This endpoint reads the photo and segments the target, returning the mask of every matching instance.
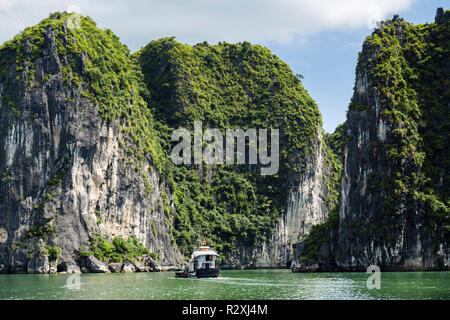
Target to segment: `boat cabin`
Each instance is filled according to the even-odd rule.
[[[200,274],[205,275],[213,276],[217,276],[219,268],[218,264],[216,263],[216,259],[219,255],[209,246],[202,246],[195,249],[191,257],[189,272],[193,275],[199,276]]]

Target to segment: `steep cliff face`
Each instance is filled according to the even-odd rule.
[[[320,225],[326,222],[333,204],[329,202],[330,188],[330,180],[332,176],[332,166],[328,160],[329,154],[323,140],[322,134],[319,133],[317,139],[313,145],[314,151],[306,156],[306,166],[296,181],[289,185],[286,202],[281,204],[281,212],[276,221],[264,240],[257,244],[250,244],[246,242],[237,241],[231,256],[225,262],[222,266],[234,268],[244,267],[257,268],[282,268],[291,267],[292,262],[295,258],[295,244],[305,239],[309,234],[313,226]]]
[[[383,23],[365,42],[357,64],[354,94],[348,110],[346,123],[337,130],[330,144],[342,162],[342,180],[338,187],[339,195],[338,217],[332,210],[326,223],[314,227],[305,241],[297,244],[297,255],[293,271],[333,270],[364,270],[371,265],[378,265],[383,270],[449,270],[449,231],[450,221],[448,177],[450,168],[448,158],[450,117],[449,80],[450,70],[449,44],[450,11],[438,9],[435,23],[415,26],[405,22],[397,16]]]
[[[245,42],[241,44],[220,43],[216,45],[201,43],[193,47],[181,44],[170,38],[151,42],[137,54],[141,64],[149,92],[149,103],[165,140],[170,142],[170,132],[177,127],[192,129],[194,121],[202,121],[204,128],[233,129],[267,129],[276,128],[280,130],[280,170],[275,176],[260,176],[260,164],[251,165],[183,166],[170,168],[174,178],[172,187],[176,196],[175,205],[176,212],[175,239],[186,255],[200,238],[205,237],[224,256],[223,267],[287,267],[293,256],[293,244],[305,235],[313,224],[325,221],[329,208],[326,198],[330,169],[321,131],[321,117],[317,106],[287,65],[265,48]],[[164,149],[169,153],[171,145],[167,144]]]
[[[319,110],[288,66],[265,48],[247,43],[190,46],[181,44],[171,38],[154,41],[133,56],[112,32],[99,30],[90,18],[57,13],[0,47],[0,234],[0,272],[46,273],[60,268],[75,270],[77,261],[82,260],[81,268],[102,272],[109,269],[103,262],[112,262],[111,270],[145,270],[144,262],[156,270],[156,263],[148,256],[135,263],[116,263],[148,254],[164,265],[179,264],[203,238],[221,253],[223,267],[286,267],[294,259],[295,270],[363,270],[373,263],[385,270],[421,270],[448,269],[449,259],[449,143],[449,11],[437,10],[436,23],[413,26],[396,17],[384,23],[365,41],[356,71],[355,90],[345,123],[331,135],[323,136]],[[174,165],[170,160],[172,130],[182,127],[193,130],[194,121],[201,121],[204,129],[278,129],[280,133],[279,171],[273,175],[261,176],[261,163],[241,165]]]
[[[319,110],[287,65],[264,48],[247,43],[210,46],[205,43],[192,47],[180,44],[172,39],[154,41],[133,56],[112,32],[100,30],[90,18],[57,13],[0,47],[0,149],[0,170],[2,182],[0,186],[0,271],[40,273],[62,270],[89,270],[102,273],[109,268],[102,262],[111,262],[110,269],[114,273],[126,267],[116,262],[132,258],[147,251],[163,265],[179,265],[203,237],[222,254],[223,266],[287,267],[293,255],[293,244],[306,235],[314,224],[324,222],[329,212],[328,190],[331,168],[323,135]],[[191,165],[175,166],[170,160],[171,132],[180,126],[191,129],[195,120],[203,121],[204,128],[280,129],[280,170],[273,176],[260,176],[261,164],[224,166]]]
[[[314,150],[303,160],[307,165],[297,181],[290,186],[286,203],[286,210],[281,213],[267,240],[258,245],[249,246],[244,244],[237,243],[239,255],[223,266],[230,267],[280,268],[290,267],[292,262],[295,258],[295,244],[307,237],[312,227],[326,222],[329,213],[332,206],[328,198],[330,191],[329,185],[332,174],[332,166],[328,160],[329,154],[321,132],[314,143]]]
[[[80,251],[89,249],[89,242],[94,236],[136,238],[152,252],[159,254],[162,264],[176,264],[182,260],[181,254],[171,241],[170,232],[171,219],[167,217],[161,204],[163,193],[168,193],[167,185],[157,172],[155,157],[139,155],[136,140],[144,136],[133,122],[136,120],[151,126],[151,119],[145,110],[146,106],[137,97],[140,93],[136,91],[137,80],[130,76],[125,80],[118,76],[115,83],[107,80],[108,72],[133,72],[128,52],[111,33],[99,30],[91,20],[82,18],[80,30],[73,30],[67,27],[67,16],[56,14],[1,47],[0,100],[1,109],[0,118],[0,169],[2,181],[0,185],[0,266],[3,271],[26,271],[30,260],[54,248],[59,248],[61,252],[56,262],[75,262]],[[109,108],[108,103],[123,98],[133,113],[137,119],[131,121],[121,114],[129,111],[114,105]],[[102,55],[108,55],[122,61],[109,61]],[[116,86],[124,89],[130,97],[117,90]],[[101,94],[95,90],[105,90]]]
[[[339,203],[342,172],[342,166],[344,147],[346,143],[346,123],[338,126],[333,134],[328,134],[324,137],[325,151],[325,161],[322,167],[322,176],[324,179],[321,184],[316,182],[325,192],[321,193],[322,204],[325,205],[326,210],[321,211],[317,208],[315,212],[327,213],[320,217],[323,219],[313,221],[301,236],[297,238],[298,241],[294,243],[293,247],[294,251],[293,253],[290,267],[295,272],[326,271],[333,271],[337,270],[336,255],[338,249]]]
[[[341,188],[338,266],[351,269],[374,264],[391,269],[439,269],[448,267],[449,192],[447,187],[449,166],[445,154],[448,150],[449,118],[449,52],[448,48],[449,12],[438,12],[437,23],[416,26],[408,24],[398,17],[386,22],[366,40],[357,66],[355,91],[347,118],[347,134],[350,138],[345,149],[343,179]]]

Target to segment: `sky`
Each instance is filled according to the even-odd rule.
[[[152,40],[168,36],[175,36],[179,42],[194,44],[207,40],[211,45],[220,41],[235,42],[247,41],[265,46],[289,65],[294,73],[304,75],[303,84],[311,96],[317,103],[322,114],[325,132],[333,132],[336,126],[345,121],[347,108],[353,93],[355,70],[358,54],[366,37],[371,34],[376,22],[398,14],[408,22],[417,23],[433,22],[437,7],[449,8],[447,1],[441,0],[264,0],[132,0],[125,1],[113,0],[41,0],[37,1],[13,0],[0,0],[0,43],[9,40],[29,26],[39,23],[52,12],[60,11],[77,12],[92,17],[101,28],[111,28],[132,51],[138,50]]]

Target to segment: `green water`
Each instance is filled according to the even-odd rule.
[[[293,273],[288,270],[254,270],[234,271],[222,270],[219,278],[203,279],[175,279],[173,272],[153,273],[106,274],[80,274],[79,288],[73,275],[68,284],[69,275],[34,275],[28,274],[0,275],[0,299],[450,299],[450,272],[413,272],[381,273],[381,288],[369,290],[365,285],[369,275],[365,273]]]

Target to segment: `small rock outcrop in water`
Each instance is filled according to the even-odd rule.
[[[109,271],[113,273],[118,273],[122,272],[123,263],[110,263],[108,266]]]
[[[161,270],[161,269],[157,262],[151,257],[147,255],[142,258],[142,263],[148,271],[153,272],[157,272]]]
[[[143,262],[138,261],[134,261],[133,263],[135,268],[135,271],[138,272],[146,272],[150,270],[145,266],[141,263]]]
[[[88,256],[88,257],[84,259],[82,263],[82,267],[81,271],[83,272],[102,273],[109,273],[108,265],[105,263],[99,260],[93,256]]]
[[[136,268],[133,262],[127,261],[126,261],[123,263],[122,272],[135,272],[136,270]]]
[[[27,273],[42,274],[44,274],[49,273],[50,267],[48,257],[45,255],[37,255],[29,260],[27,266]]]

